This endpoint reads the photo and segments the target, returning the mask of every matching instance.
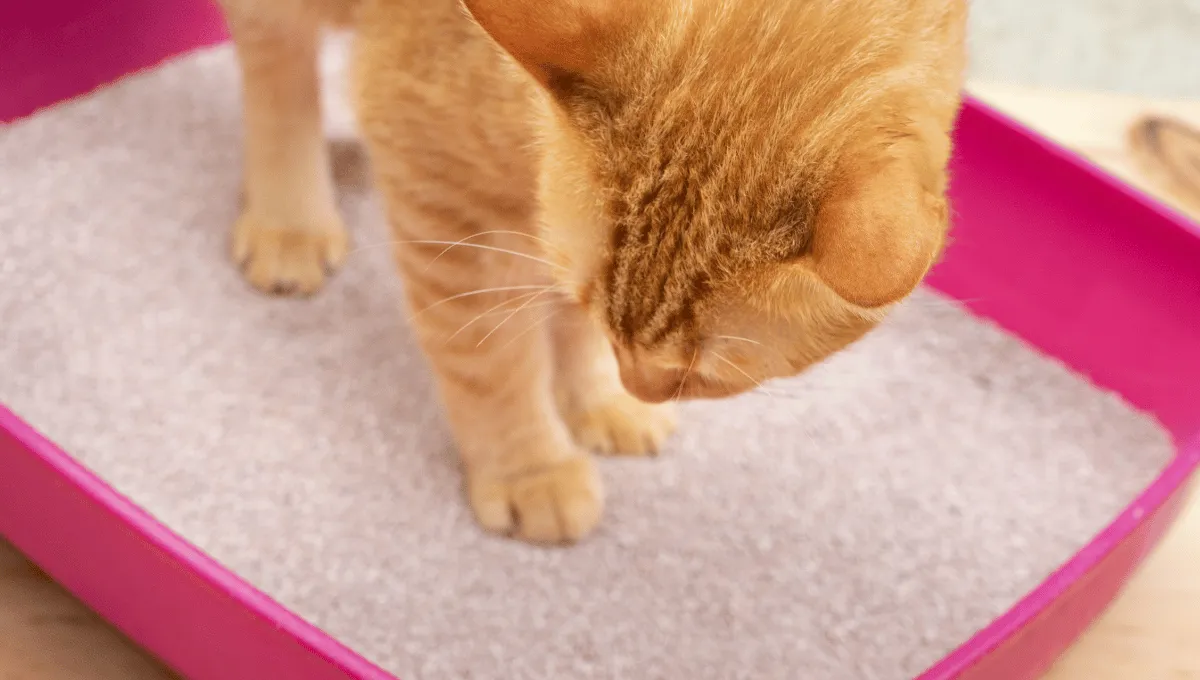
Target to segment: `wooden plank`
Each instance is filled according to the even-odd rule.
[[[1103,93],[1051,91],[985,83],[973,83],[967,89],[976,97],[1013,118],[1079,153],[1117,177],[1176,209],[1200,219],[1200,195],[1180,195],[1178,188],[1165,183],[1160,173],[1152,172],[1131,151],[1129,140],[1131,127],[1142,117],[1155,115],[1183,121],[1200,130],[1200,100],[1190,101],[1150,100],[1133,96]]]
[[[174,677],[159,664],[143,653],[24,559],[7,543],[0,539],[0,680],[165,680]]]

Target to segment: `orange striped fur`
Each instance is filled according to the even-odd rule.
[[[346,256],[348,239],[337,210],[320,118],[315,60],[323,25],[355,30],[354,96],[371,163],[397,239],[396,254],[419,338],[437,377],[439,390],[462,457],[470,503],[483,527],[541,544],[578,540],[596,526],[603,509],[602,485],[588,451],[634,455],[656,452],[675,425],[668,401],[729,396],[799,372],[860,338],[918,284],[940,253],[947,228],[946,169],[964,65],[965,0],[470,0],[274,0],[223,0],[244,73],[247,207],[234,229],[233,255],[253,285],[270,292],[313,294]]]

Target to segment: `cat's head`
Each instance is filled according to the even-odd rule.
[[[645,401],[734,395],[775,377],[792,376],[860,338],[918,285],[940,253],[946,232],[945,169],[962,68],[963,0],[466,0],[467,7],[487,32],[538,82],[543,106],[538,124],[544,159],[539,191],[548,257],[558,265],[559,282],[585,305],[610,335],[627,388]]]

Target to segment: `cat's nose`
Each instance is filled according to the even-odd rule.
[[[652,363],[627,358],[619,361],[621,380],[627,391],[638,399],[648,403],[661,403],[672,399],[678,394],[686,372],[681,369],[657,366]]]

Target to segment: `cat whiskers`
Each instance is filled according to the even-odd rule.
[[[551,312],[542,316],[529,325],[519,333],[510,338],[508,342],[501,346],[497,351],[501,352],[509,347],[519,339],[523,337],[535,329],[546,325],[553,318],[562,311],[562,306],[558,304],[558,301],[548,301],[548,304],[553,304],[554,308]]]
[[[494,293],[525,291],[534,291],[540,294],[557,288],[552,285],[515,285],[480,289],[452,295],[432,303],[412,314],[410,320],[444,304],[470,297]],[[511,297],[504,302],[511,302]]]
[[[715,358],[735,370],[755,385],[755,390],[766,390],[761,380],[755,378],[745,370],[729,359],[717,352],[710,350],[710,354]]]
[[[528,307],[533,302],[543,295],[552,290],[552,287],[535,294],[518,307],[502,320],[477,343],[476,347],[479,347],[510,321]]]
[[[752,390],[746,394],[768,397],[774,399],[796,400],[807,399],[811,400],[815,394],[820,394],[821,391],[813,390],[804,395],[791,393],[763,387]]]
[[[450,250],[457,247],[471,248],[486,251],[511,255],[515,257],[526,259],[560,271],[566,271],[566,267],[554,263],[546,259],[531,254],[499,247],[462,241],[420,240],[396,241],[396,245],[436,245],[447,246],[446,250],[437,256],[440,257]]]
[[[699,356],[699,346],[693,351],[693,356],[680,382],[676,392],[670,401],[677,401],[683,392],[686,382],[691,375]]]
[[[761,347],[765,345],[763,343],[752,339],[738,336],[724,335],[720,335],[716,336],[711,336],[715,339],[722,340],[739,341],[755,345]]]
[[[526,301],[530,298],[535,298],[547,291],[544,287],[543,289],[506,299],[474,317],[445,339],[447,344],[462,333],[485,317],[498,312],[503,313],[510,311],[503,308],[515,303]]]
[[[910,307],[918,309],[948,309],[957,308],[985,301],[985,298],[980,297],[970,298],[957,298],[940,295],[936,297],[919,299],[910,297],[903,300],[895,304],[895,308],[899,309],[905,307]]]
[[[554,247],[549,241],[538,236],[524,232],[512,230],[492,230],[490,231],[480,232],[456,241],[431,241],[409,240],[397,240],[393,239],[359,246],[352,249],[346,253],[348,257],[370,250],[385,247],[408,244],[421,245],[443,245],[447,246],[434,258],[435,262],[455,247],[463,245],[468,245],[471,240],[491,235],[508,235],[524,237],[544,245],[548,248]],[[528,253],[519,253],[514,250],[511,254],[533,257]],[[542,261],[545,265],[549,263]]]
[[[477,233],[462,239],[449,245],[436,256],[426,267],[426,272],[430,268],[446,254],[455,247],[466,245],[472,240],[492,235],[509,235],[525,237],[535,241],[547,247],[552,247],[551,243],[535,235],[513,230],[491,230]],[[546,265],[553,266],[550,262],[542,260]]]

